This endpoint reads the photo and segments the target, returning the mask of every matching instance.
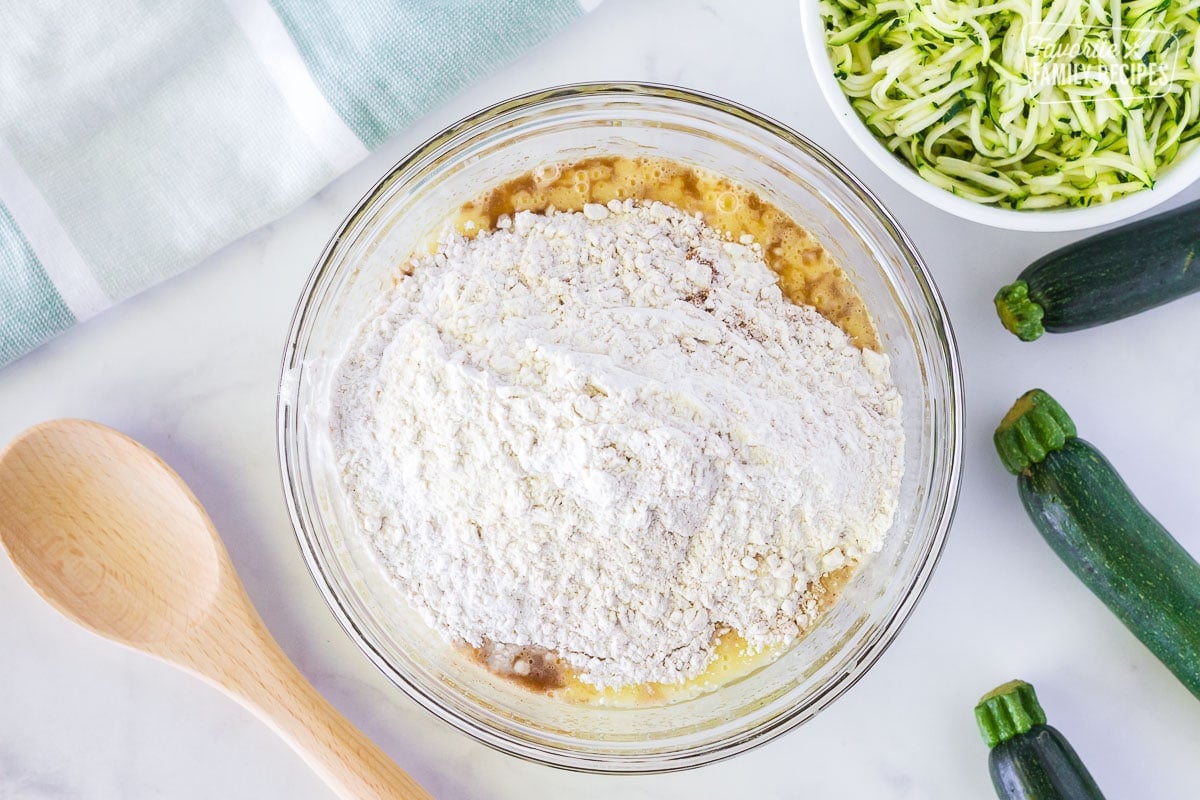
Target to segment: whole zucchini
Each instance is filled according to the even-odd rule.
[[[1200,698],[1200,566],[1184,547],[1142,506],[1105,457],[1092,445],[1076,437],[1075,424],[1057,402],[1042,390],[1033,390],[1019,399],[995,431],[995,447],[1006,468],[1018,476],[1019,493],[1026,510],[1044,539],[1083,583],[1196,695]]]
[[[994,299],[1002,324],[1024,341],[1034,341],[1046,331],[1065,332],[1107,323],[1147,310],[1200,290],[1200,211],[1200,200],[1157,216],[1112,229],[1059,249],[1035,261],[1020,274],[1017,281],[1001,289]]]
[[[999,687],[983,697],[975,707],[975,716],[984,741],[989,747],[989,770],[997,795],[1002,800],[1103,800],[1103,795],[1074,750],[1058,730],[1046,724],[1046,717],[1030,684],[1022,681],[1013,681]]]

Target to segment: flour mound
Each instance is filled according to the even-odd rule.
[[[879,549],[894,515],[902,468],[900,401],[885,356],[855,348],[846,335],[814,310],[787,302],[757,246],[730,242],[700,220],[666,205],[615,202],[576,213],[519,213],[473,239],[447,232],[433,255],[416,257],[375,316],[363,326],[340,368],[333,401],[332,437],[347,495],[391,582],[435,628],[454,641],[546,647],[598,686],[679,681],[701,673],[713,657],[714,637],[731,628],[755,648],[792,641],[813,620],[819,576]]]

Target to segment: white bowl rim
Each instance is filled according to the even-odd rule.
[[[823,96],[842,128],[863,153],[895,182],[923,201],[964,219],[998,228],[1017,231],[1052,232],[1080,230],[1124,221],[1161,204],[1185,189],[1200,177],[1200,150],[1184,156],[1162,172],[1152,189],[1145,189],[1110,202],[1084,208],[1068,208],[1022,211],[977,203],[955,195],[928,182],[885,147],[858,116],[837,81],[827,55],[825,34],[817,0],[799,0],[803,41],[817,83]]]

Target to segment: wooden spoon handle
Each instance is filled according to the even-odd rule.
[[[273,639],[252,610],[253,619],[249,621],[256,635],[245,639],[247,647],[233,649],[226,644],[222,665],[210,664],[206,671],[227,691],[277,731],[339,796],[348,800],[430,800],[431,796],[340,713],[308,682]]]

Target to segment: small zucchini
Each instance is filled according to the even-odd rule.
[[[1046,331],[1065,332],[1095,326],[1123,318],[1200,291],[1200,205],[1198,201],[1169,212],[1104,232],[1050,253],[1031,264],[1018,277],[1017,281],[1001,289],[995,298],[996,309],[1004,326],[1024,341],[1034,341]]]
[[[995,431],[994,444],[1004,466],[1018,477],[1018,491],[1028,514],[1047,543],[1083,583],[1162,661],[1193,694],[1200,698],[1200,563],[1143,507],[1112,466],[1094,446],[1076,437],[1075,425],[1058,403],[1044,391],[1034,390],[1019,398]]]
[[[975,707],[975,716],[982,736],[989,749],[989,770],[997,795],[1002,800],[1103,800],[1103,795],[1072,747],[1057,729],[1046,724],[1046,717],[1030,684],[1018,680],[1002,685],[983,697]]]

